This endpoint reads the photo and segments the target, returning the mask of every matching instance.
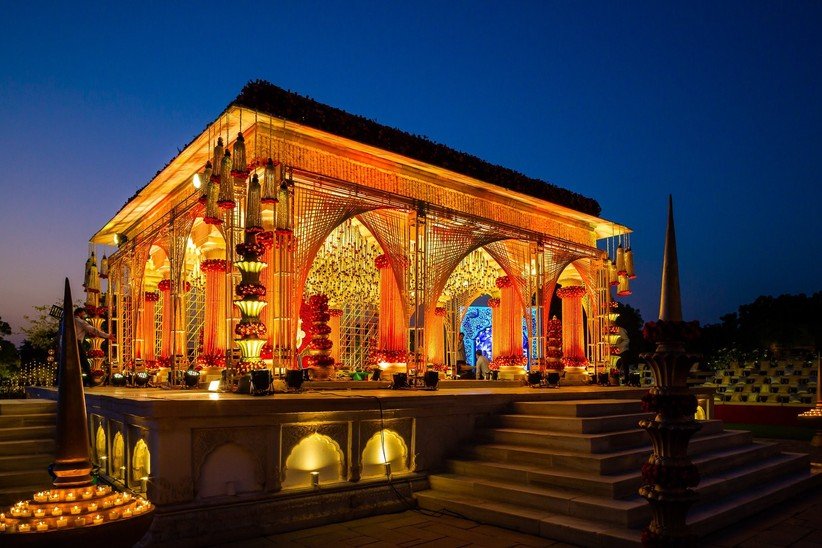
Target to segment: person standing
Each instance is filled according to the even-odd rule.
[[[91,367],[83,343],[88,336],[92,336],[114,341],[114,334],[108,334],[98,329],[86,320],[87,313],[84,307],[79,307],[74,310],[74,316],[75,332],[78,344],[80,359],[80,363],[82,370],[86,375],[86,385],[90,384],[91,376]]]
[[[491,376],[490,362],[483,354],[480,350],[476,350],[476,373],[477,379],[486,379],[490,380]]]

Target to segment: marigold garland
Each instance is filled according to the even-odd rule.
[[[501,302],[500,298],[493,298],[493,297],[488,299],[488,303],[489,307],[493,308],[497,308],[500,306]]]
[[[446,316],[446,308],[444,307],[436,307],[434,311],[435,316],[442,317]]]
[[[380,269],[386,268],[390,266],[390,258],[385,254],[380,254],[375,259],[375,268]]]
[[[160,297],[158,292],[146,292],[144,296],[146,302],[158,302]]]
[[[524,355],[510,355],[506,356],[500,356],[491,361],[490,366],[491,370],[497,370],[503,366],[516,366],[514,367],[524,366],[527,360]]]
[[[584,286],[569,286],[558,288],[556,294],[560,299],[571,298],[575,297],[580,298],[584,296],[586,291]]]
[[[227,267],[227,261],[222,259],[206,259],[200,262],[200,270],[203,272],[225,272]]]
[[[505,275],[505,276],[498,277],[495,281],[496,286],[501,289],[513,286],[513,282],[509,276]]]

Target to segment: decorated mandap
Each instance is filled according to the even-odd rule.
[[[286,91],[265,82],[251,82],[239,96],[92,237],[91,246],[116,246],[99,264],[93,252],[86,265],[86,287],[92,319],[117,335],[104,354],[100,339],[93,343],[94,369],[107,362],[111,373],[126,371],[156,373],[159,381],[183,382],[185,370],[202,369],[201,380],[238,379],[250,370],[269,369],[276,375],[291,369],[310,368],[314,379],[334,378],[378,368],[385,372],[418,374],[431,369],[454,377],[466,348],[460,349],[459,332],[466,334],[469,363],[476,347],[484,351],[501,378],[516,379],[530,369],[565,369],[568,382],[586,382],[590,373],[610,365],[616,329],[611,326],[612,292],[626,297],[634,268],[627,227],[599,218],[600,206],[592,199]],[[550,320],[551,302],[561,299],[561,332]]]

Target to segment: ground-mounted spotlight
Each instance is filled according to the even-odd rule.
[[[134,377],[134,384],[139,387],[143,387],[147,385],[149,381],[149,375],[144,372],[138,372]]]
[[[427,371],[424,375],[424,384],[427,389],[436,390],[438,385],[439,379],[439,375],[437,371]]]
[[[198,385],[200,376],[200,372],[193,369],[190,369],[185,372],[184,377],[185,386],[189,388],[193,388]]]
[[[538,371],[533,372],[529,372],[527,377],[527,381],[530,387],[539,387],[542,381],[542,373]]]
[[[381,374],[382,370],[378,367],[373,370],[371,378],[371,381],[379,381],[381,377]]]
[[[408,377],[406,373],[397,373],[393,375],[393,382],[392,389],[403,389],[408,387]]]
[[[286,371],[285,376],[285,380],[287,388],[292,391],[299,391],[304,381],[303,371],[298,369],[290,369]]]
[[[384,464],[385,474],[386,478],[391,479],[392,472],[391,471],[391,466],[390,462],[386,461]]]
[[[548,372],[546,378],[546,382],[549,387],[555,388],[559,387],[560,381],[560,372]]]
[[[271,393],[272,377],[271,370],[267,369],[251,370],[251,393],[255,396],[264,396]]]
[[[311,474],[311,486],[316,489],[319,489],[320,472],[318,471],[313,471],[309,474]]]
[[[609,374],[607,373],[598,373],[597,376],[597,383],[603,386],[608,386],[609,384]]]
[[[123,387],[127,385],[127,380],[125,376],[121,373],[114,373],[111,377],[111,385],[117,387]]]
[[[210,381],[207,388],[209,392],[218,392],[220,388],[221,382],[220,380],[214,380]]]

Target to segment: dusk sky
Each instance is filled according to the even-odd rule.
[[[718,2],[340,2],[296,2],[186,2],[92,3],[5,2],[0,20],[0,234],[0,316],[17,331],[33,305],[54,303],[61,295],[64,275],[70,277],[75,295],[80,295],[88,239],[143,185],[232,101],[247,81],[259,78],[342,109],[430,139],[597,199],[604,217],[631,226],[638,274],[629,303],[639,308],[646,322],[657,316],[667,194],[674,196],[685,318],[710,323],[760,295],[822,291],[822,251],[815,248],[822,222],[822,1]]]

